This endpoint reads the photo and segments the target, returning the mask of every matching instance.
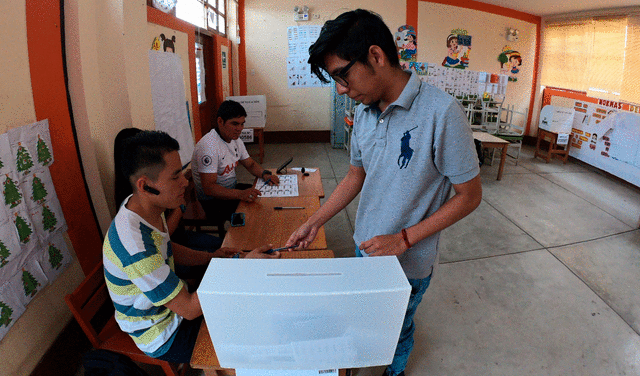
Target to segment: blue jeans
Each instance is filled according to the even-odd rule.
[[[411,292],[405,316],[400,335],[392,363],[387,367],[386,372],[388,375],[395,376],[404,371],[410,354],[413,348],[414,343],[413,334],[415,330],[415,325],[413,317],[424,294],[430,284],[432,275],[422,279],[407,279],[411,286]],[[362,257],[360,250],[356,247],[356,257]]]

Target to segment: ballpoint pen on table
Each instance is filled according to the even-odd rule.
[[[294,209],[305,209],[305,207],[299,206],[289,206],[285,207],[281,206],[277,206],[273,208],[275,209],[273,210],[277,210]]]

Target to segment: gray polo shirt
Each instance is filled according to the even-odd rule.
[[[378,235],[398,233],[402,229],[416,224],[431,215],[447,201],[453,184],[460,184],[468,181],[479,174],[479,166],[471,130],[462,108],[454,98],[440,90],[419,80],[417,74],[413,73],[398,99],[391,103],[382,114],[376,104],[369,106],[361,105],[356,108],[351,147],[351,165],[365,168],[366,176],[361,192],[354,235],[356,246]],[[411,279],[427,277],[431,273],[436,257],[439,232],[413,245],[411,249],[398,257],[407,277]]]

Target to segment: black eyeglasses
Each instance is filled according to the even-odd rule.
[[[335,82],[346,88],[350,85],[349,84],[345,77],[349,74],[348,73],[349,69],[356,63],[358,59],[353,59],[343,68],[337,73],[331,76]]]

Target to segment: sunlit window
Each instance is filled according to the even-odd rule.
[[[226,36],[226,9],[225,0],[179,0],[176,5],[176,16],[183,20],[199,27],[207,29]]]

